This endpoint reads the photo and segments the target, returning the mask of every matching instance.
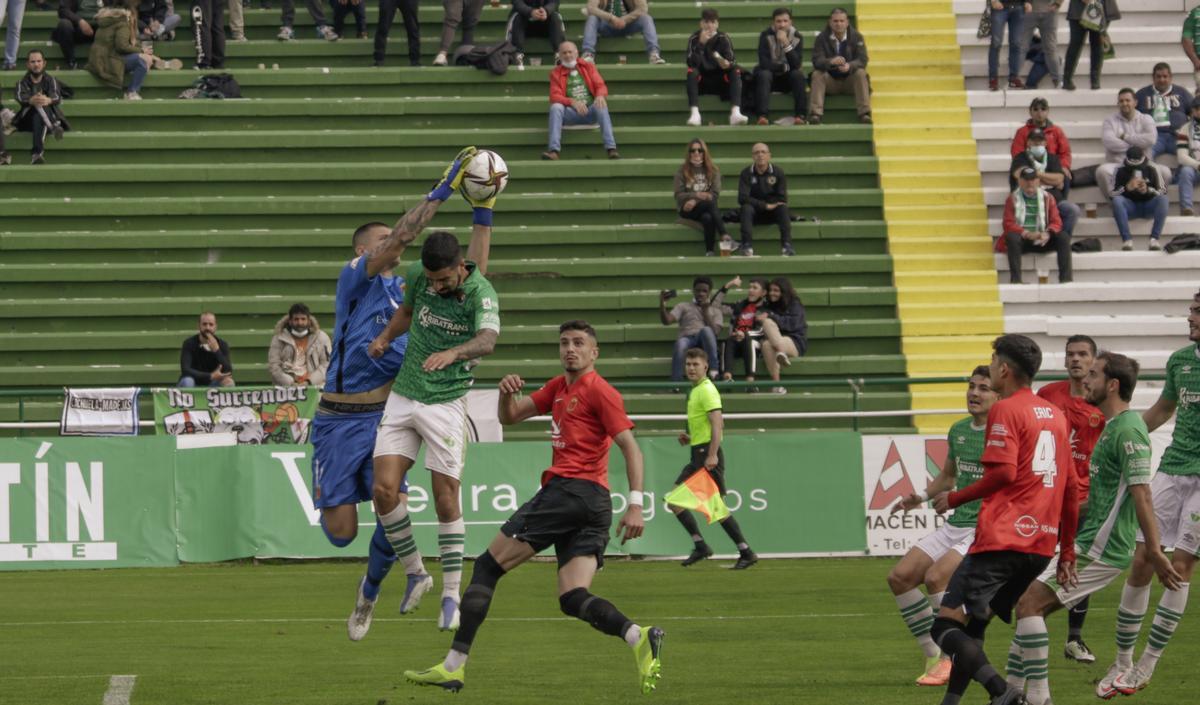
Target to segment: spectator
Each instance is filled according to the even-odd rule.
[[[227,0],[227,8],[229,20],[229,33],[228,37],[229,41],[239,42],[244,42],[248,41],[245,35],[244,6],[242,0]]]
[[[27,55],[27,71],[17,85],[15,96],[20,108],[12,121],[18,130],[32,133],[32,165],[44,164],[44,141],[47,134],[53,134],[56,140],[61,138],[70,128],[62,112],[61,105],[63,97],[60,82],[45,71],[45,57],[41,50],[30,50]]]
[[[306,8],[314,23],[317,38],[329,41],[336,41],[340,38],[330,25],[324,14],[321,0],[306,0]],[[295,0],[282,0],[281,9],[281,28],[277,36],[280,41],[289,41],[295,38],[293,26],[295,13]],[[383,2],[381,2],[381,25],[382,19]],[[412,0],[415,5],[416,0]],[[377,37],[379,33],[377,29]]]
[[[1031,90],[1036,89],[1042,80],[1049,72],[1047,67],[1045,54],[1042,50],[1041,39],[1039,35],[1035,33],[1032,37],[1029,45],[1025,52],[1025,60],[1030,62],[1030,69],[1025,79],[1025,90]]]
[[[199,319],[198,334],[188,338],[183,342],[180,360],[181,376],[177,386],[182,387],[209,386],[234,386],[233,369],[228,343],[216,336],[217,324],[215,314],[211,312],[203,312]]]
[[[1151,156],[1152,160],[1165,153],[1172,153],[1175,146],[1175,134],[1188,119],[1188,113],[1192,100],[1191,94],[1181,87],[1173,84],[1171,67],[1166,62],[1155,63],[1152,73],[1152,84],[1144,87],[1135,94],[1135,98],[1138,111],[1153,118],[1157,131],[1156,140],[1152,147]]]
[[[151,55],[143,52],[140,44],[137,40],[135,9],[137,0],[118,0],[117,7],[104,7],[96,15],[97,28],[94,42],[90,50],[87,68],[100,82],[117,89],[123,88],[126,73],[130,74],[130,84],[124,95],[125,100],[141,100],[140,89],[152,63]]]
[[[355,34],[360,39],[367,39],[367,21],[365,5],[363,0],[333,0],[331,6],[333,17],[333,31],[340,37],[344,36],[346,16],[352,13],[355,20]]]
[[[438,53],[433,62],[434,66],[448,66],[448,53],[458,27],[462,25],[462,45],[469,45],[474,44],[474,31],[481,16],[484,0],[443,0],[444,13],[443,18],[441,41]]]
[[[421,50],[420,45],[420,29],[418,15],[418,0],[379,0],[379,15],[375,31],[373,61],[376,68],[384,65],[389,34],[398,8],[401,14],[406,33],[410,66],[416,67],[420,65]]]
[[[58,16],[59,20],[51,35],[52,40],[59,45],[63,55],[66,69],[71,70],[78,68],[76,53],[76,46],[90,44],[94,38],[94,24],[96,14],[102,6],[101,0],[59,0]]]
[[[297,303],[290,308],[287,316],[282,317],[276,324],[268,355],[268,368],[274,384],[281,386],[299,386],[310,385],[320,387],[324,384],[332,347],[329,337],[320,327],[317,320],[304,303]]]
[[[1042,97],[1035,97],[1029,107],[1030,119],[1015,133],[1011,146],[1011,156],[1015,157],[1026,151],[1026,141],[1028,133],[1036,128],[1043,132],[1047,152],[1057,158],[1069,183],[1071,179],[1070,171],[1072,162],[1072,157],[1070,143],[1064,131],[1057,125],[1050,121],[1048,101]]]
[[[762,354],[772,382],[779,382],[781,366],[790,366],[792,358],[804,356],[807,349],[807,326],[804,308],[790,281],[783,276],[771,280],[767,290],[767,306],[756,314],[763,333]],[[781,386],[774,386],[772,392],[785,395],[786,389]]]
[[[825,95],[853,93],[855,97],[856,111],[859,121],[866,124],[871,123],[870,84],[866,70],[868,55],[863,37],[849,22],[848,14],[844,9],[836,8],[831,12],[826,26],[818,35],[813,45],[812,56],[813,67],[809,113],[809,124],[820,124],[823,118]]]
[[[565,26],[559,11],[559,0],[512,0],[512,11],[509,18],[508,29],[510,40],[517,52],[517,65],[520,70],[524,68],[525,40],[530,33],[548,37],[552,50],[560,51],[566,36]]]
[[[181,17],[173,12],[167,0],[141,0],[137,7],[138,31],[140,39],[146,41],[155,41],[173,39],[176,27],[181,23]]]
[[[746,298],[732,305],[731,312],[729,337],[725,342],[723,358],[722,375],[723,381],[732,381],[736,357],[743,358],[746,382],[753,382],[756,374],[756,357],[753,342],[762,338],[762,332],[758,317],[759,309],[765,310],[765,298],[769,284],[765,278],[751,278]],[[740,286],[740,277],[734,277],[733,286]]]
[[[1048,152],[1046,136],[1041,128],[1034,128],[1026,134],[1027,149],[1014,157],[1010,165],[1009,187],[1011,192],[1017,191],[1019,175],[1024,168],[1033,168],[1037,174],[1039,186],[1053,195],[1062,223],[1061,232],[1069,238],[1073,235],[1073,229],[1078,220],[1080,212],[1077,205],[1066,200],[1066,193],[1069,188],[1069,182],[1059,159]]]
[[[1002,224],[1003,233],[996,243],[995,251],[1006,253],[1009,265],[1010,283],[1022,284],[1021,254],[1032,252],[1039,253],[1056,251],[1060,283],[1072,282],[1072,256],[1069,236],[1062,232],[1062,223],[1054,196],[1039,187],[1039,174],[1034,168],[1026,167],[1019,172],[1019,186],[1006,199]]]
[[[1031,8],[1031,4],[1023,0],[991,0],[991,35],[988,53],[988,68],[989,90],[999,91],[998,74],[1000,50],[1003,44],[1005,30],[1007,26],[1009,41],[1008,64],[1008,88],[1021,89],[1025,87],[1018,74],[1022,64],[1023,55],[1021,45],[1022,27],[1025,13]]]
[[[0,0],[0,25],[4,24],[7,17],[7,27],[4,51],[3,71],[15,70],[19,50],[23,17],[26,5],[26,0]]]
[[[5,134],[7,126],[2,118],[0,118],[0,166],[5,166],[10,165],[12,161],[11,156],[5,149]],[[4,115],[6,111],[3,106],[2,97],[2,90],[0,90],[0,115]]]
[[[1191,62],[1193,68],[1195,89],[1200,94],[1200,55],[1196,50],[1197,40],[1200,36],[1200,5],[1190,10],[1185,20],[1183,26],[1181,44],[1185,53]]]
[[[648,12],[648,0],[588,0],[583,12],[587,15],[583,36],[582,60],[595,61],[596,45],[599,37],[625,37],[638,33],[642,34],[648,58],[650,64],[660,65],[668,63],[661,57],[655,24],[653,18]]]
[[[1067,12],[1069,31],[1069,44],[1066,54],[1063,78],[1063,89],[1068,90],[1075,90],[1073,79],[1080,56],[1084,39],[1088,39],[1090,51],[1090,86],[1092,90],[1100,90],[1101,76],[1104,54],[1102,35],[1110,22],[1120,19],[1121,15],[1116,0],[1102,0],[1103,16],[1099,22],[1100,30],[1084,26],[1084,10],[1090,0],[1070,0]]]
[[[1159,240],[1168,212],[1167,186],[1160,172],[1139,147],[1130,147],[1123,164],[1116,172],[1112,203],[1113,213],[1123,244],[1122,249],[1128,251],[1134,249],[1129,228],[1129,220],[1138,218],[1153,219],[1149,246],[1149,250],[1162,250]]]
[[[564,124],[568,126],[598,124],[609,159],[620,159],[617,148],[606,100],[608,89],[598,70],[592,62],[582,62],[578,60],[578,50],[573,42],[566,41],[561,44],[558,54],[559,64],[550,72],[550,97],[548,150],[542,154],[542,158],[548,160],[558,160],[561,149],[561,134]]]
[[[752,148],[753,163],[742,171],[739,178],[738,201],[740,209],[740,227],[741,242],[735,254],[750,256],[754,254],[752,244],[753,225],[775,223],[780,229],[782,253],[785,257],[795,255],[791,239],[791,217],[787,202],[787,191],[786,178],[782,169],[772,164],[769,147],[763,143],[755,143]]]
[[[1152,117],[1136,111],[1136,99],[1134,91],[1129,88],[1122,88],[1118,95],[1118,111],[1106,119],[1102,126],[1101,138],[1105,151],[1105,164],[1100,165],[1096,172],[1098,185],[1106,196],[1111,197],[1113,192],[1114,176],[1124,159],[1129,148],[1137,147],[1143,150],[1149,150],[1155,145],[1157,138],[1157,130]]]
[[[1020,55],[1025,57],[1033,44],[1035,30],[1040,35],[1040,47],[1046,69],[1051,76],[1054,88],[1061,87],[1061,66],[1059,62],[1057,46],[1057,16],[1062,0],[1031,0],[1026,6],[1028,14],[1023,20],[1020,38]],[[1024,87],[1032,87],[1027,82]],[[1010,31],[1010,43],[1013,36]]]
[[[699,138],[695,138],[688,144],[688,152],[674,179],[674,194],[680,217],[700,223],[703,228],[706,256],[714,256],[718,234],[723,240],[729,237],[722,219],[718,204],[719,193],[721,188],[721,178],[719,169],[712,160],[705,142]]]
[[[192,11],[193,27],[196,37],[196,57],[195,68],[202,70],[223,68],[225,59],[224,0],[193,0]]]
[[[678,336],[674,346],[671,377],[674,382],[684,379],[684,361],[688,348],[702,348],[708,356],[710,377],[716,377],[718,368],[718,354],[717,337],[723,325],[722,303],[729,287],[740,283],[740,279],[735,279],[723,287],[711,297],[713,283],[710,277],[697,275],[692,284],[693,301],[679,303],[668,311],[666,302],[676,295],[675,290],[664,290],[660,296],[660,320],[663,325],[678,324]]]
[[[794,108],[792,112],[795,124],[805,124],[806,92],[805,64],[803,53],[803,38],[793,25],[790,10],[780,7],[773,11],[772,24],[760,33],[758,49],[758,63],[754,72],[756,99],[757,125],[769,125],[769,100],[771,91],[792,92]]]
[[[702,124],[699,108],[699,97],[701,93],[716,95],[729,100],[731,107],[729,121],[730,125],[742,125],[748,123],[748,118],[741,113],[742,95],[742,81],[741,70],[737,66],[731,39],[726,33],[718,31],[719,21],[717,10],[709,8],[702,11],[699,30],[689,37],[686,59],[687,65],[687,94],[691,113],[686,124],[690,126],[698,126]]]
[[[1180,166],[1178,176],[1180,207],[1181,216],[1195,216],[1193,193],[1198,171],[1200,167],[1200,97],[1194,98],[1191,105],[1191,119],[1182,126],[1177,135],[1176,157]]]

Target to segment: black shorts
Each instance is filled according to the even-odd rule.
[[[612,506],[609,491],[599,484],[586,480],[555,476],[510,517],[501,528],[503,535],[525,542],[539,552],[553,544],[560,568],[576,556],[596,556],[599,566],[603,566],[603,556],[609,540],[609,534],[612,524]]]
[[[676,486],[682,484],[694,474],[700,470],[705,469],[705,463],[708,453],[708,444],[691,446],[691,462],[684,467],[675,481]],[[727,493],[724,475],[724,462],[723,449],[718,448],[718,464],[710,473],[718,487],[722,497]]]
[[[952,609],[963,607],[970,616],[986,620],[993,614],[1010,623],[1013,608],[1031,583],[1043,572],[1050,561],[1050,557],[1013,551],[994,551],[968,554],[951,577],[941,604]]]

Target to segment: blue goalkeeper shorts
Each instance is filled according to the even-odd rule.
[[[383,411],[349,414],[317,414],[313,420],[311,438],[314,451],[312,468],[313,496],[315,508],[326,508],[372,500],[373,472],[372,460],[377,430]],[[408,485],[405,479],[399,491],[407,493]]]

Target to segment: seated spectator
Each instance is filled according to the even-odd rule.
[[[1167,186],[1159,170],[1145,155],[1141,148],[1131,147],[1128,151],[1123,165],[1116,172],[1112,203],[1113,213],[1123,244],[1122,249],[1128,251],[1134,249],[1129,228],[1129,220],[1138,218],[1153,219],[1149,250],[1161,250],[1159,239],[1168,214]]]
[[[561,150],[561,133],[564,126],[599,125],[605,149],[610,159],[620,159],[606,100],[608,89],[598,70],[592,62],[582,62],[578,60],[578,51],[575,43],[567,41],[561,44],[558,55],[558,64],[550,73],[550,100],[548,150],[542,154],[542,158],[548,160],[558,160]]]
[[[988,69],[989,91],[999,91],[998,75],[1000,50],[1003,44],[1005,31],[1007,27],[1009,40],[1008,65],[1008,88],[1023,89],[1024,85],[1018,74],[1022,64],[1021,37],[1026,6],[1026,0],[991,0],[991,35],[988,53]]]
[[[703,228],[706,256],[715,256],[718,235],[723,239],[729,237],[722,219],[718,204],[721,181],[720,171],[712,160],[705,142],[696,137],[688,144],[688,152],[674,179],[674,194],[680,217],[700,223]]]
[[[1009,178],[1010,192],[1016,191],[1018,187],[1017,177],[1024,168],[1033,168],[1037,173],[1039,186],[1050,193],[1054,198],[1062,221],[1062,231],[1069,239],[1073,234],[1073,229],[1079,217],[1080,211],[1077,205],[1066,200],[1065,190],[1070,186],[1058,157],[1048,152],[1046,135],[1041,128],[1034,128],[1026,134],[1027,149],[1014,157],[1010,165],[1010,174]]]
[[[718,354],[717,337],[723,325],[723,300],[728,289],[734,282],[728,283],[711,297],[713,282],[708,276],[697,276],[692,283],[693,301],[678,303],[668,311],[666,302],[677,295],[674,290],[664,290],[660,296],[660,320],[663,325],[678,324],[678,336],[674,346],[671,376],[672,381],[684,380],[684,360],[688,348],[701,348],[707,353],[710,373],[714,378],[717,374]]]
[[[299,386],[310,385],[319,387],[324,384],[332,347],[328,335],[322,331],[316,319],[305,304],[297,303],[290,308],[287,316],[282,317],[276,325],[268,354],[268,368],[274,384],[281,386]]]
[[[1041,53],[1043,70],[1051,75],[1053,88],[1058,88],[1061,84],[1061,72],[1057,45],[1058,15],[1062,0],[1031,0],[1026,9],[1028,13],[1023,20],[1020,38],[1021,54],[1027,58],[1032,46],[1037,42]],[[1031,86],[1028,80],[1023,87],[1028,89],[1036,86],[1036,80]],[[1010,42],[1014,41],[1010,32]],[[1041,74],[1036,78],[1040,82]]]
[[[3,63],[3,71],[15,70],[20,47],[21,32],[26,4],[26,0],[0,0],[0,25],[7,23]]]
[[[418,15],[418,0],[380,0],[378,16],[375,32],[373,58],[373,66],[380,67],[384,65],[389,35],[398,8],[400,12],[406,33],[408,54],[410,66],[420,66],[421,51],[420,42],[420,29]],[[284,33],[281,29],[280,38],[282,39]]]
[[[138,29],[139,39],[146,41],[158,41],[174,38],[175,29],[181,22],[181,16],[172,12],[167,0],[141,0],[137,7]]]
[[[790,281],[784,277],[777,277],[768,284],[766,307],[761,307],[756,316],[763,334],[762,355],[772,382],[780,381],[780,367],[790,366],[792,358],[803,356],[807,350],[807,326],[804,308]],[[777,385],[771,391],[778,394],[786,394],[786,388]]]
[[[95,30],[93,25],[96,13],[101,9],[102,3],[97,0],[59,0],[58,15],[58,22],[50,38],[59,45],[65,62],[64,69],[71,70],[78,68],[76,46],[91,44],[94,38]]]
[[[364,0],[333,0],[331,7],[333,16],[333,31],[340,37],[345,36],[345,23],[347,15],[352,13],[355,20],[355,35],[360,39],[367,39],[367,20]]]
[[[566,37],[565,25],[559,12],[559,0],[512,0],[512,9],[508,24],[508,36],[517,52],[517,65],[520,70],[524,67],[525,43],[526,37],[531,34],[548,37],[553,52],[559,52]]]
[[[796,124],[805,124],[806,94],[805,62],[803,52],[803,38],[793,25],[790,11],[782,7],[774,10],[772,24],[760,33],[758,52],[758,63],[754,72],[756,100],[757,125],[769,125],[769,100],[771,91],[792,92],[794,108],[792,112]]]
[[[1018,173],[1019,185],[1006,199],[1002,224],[1003,233],[996,243],[996,251],[1007,254],[1011,284],[1022,284],[1022,271],[1021,258],[1024,253],[1056,252],[1060,283],[1072,282],[1072,255],[1069,236],[1062,232],[1062,223],[1054,196],[1040,188],[1038,171],[1030,167],[1025,167]]]
[[[1194,216],[1194,188],[1200,166],[1200,96],[1193,99],[1190,110],[1191,119],[1182,126],[1177,134],[1176,156],[1180,167],[1178,175],[1180,206],[1181,216]]]
[[[317,39],[324,39],[328,41],[336,41],[340,38],[330,25],[324,14],[321,0],[306,0],[306,9],[314,22]],[[282,0],[281,9],[281,29],[277,36],[279,40],[284,41],[293,40],[295,36],[293,27],[295,11],[295,0]],[[381,14],[383,5],[381,2]]]
[[[791,239],[791,217],[787,202],[787,191],[786,178],[782,169],[771,163],[771,152],[765,143],[755,143],[752,148],[753,163],[742,171],[739,178],[738,199],[740,211],[740,231],[741,241],[735,254],[749,256],[754,254],[752,243],[753,225],[773,223],[780,228],[782,254],[789,257],[795,254]]]
[[[228,343],[216,336],[217,324],[215,314],[205,311],[199,318],[199,331],[197,335],[188,338],[183,342],[180,359],[181,376],[177,386],[182,387],[209,386],[233,386],[235,383],[232,376],[233,370]]]
[[[32,165],[44,164],[44,143],[46,135],[51,134],[57,139],[61,139],[65,131],[70,129],[61,109],[62,89],[57,79],[45,72],[45,56],[40,50],[30,50],[27,55],[27,71],[17,85],[15,97],[19,105],[18,111],[12,122],[19,131],[32,132]]]
[[[751,278],[747,292],[747,297],[731,306],[730,331],[724,346],[722,377],[723,381],[731,381],[734,376],[733,372],[736,358],[740,357],[743,361],[746,382],[753,382],[756,374],[756,357],[753,342],[762,339],[762,332],[758,317],[760,309],[765,310],[765,296],[767,295],[768,283],[765,278]],[[733,287],[740,287],[741,283],[740,276],[730,282]]]
[[[686,81],[690,113],[686,125],[699,127],[702,123],[699,107],[700,94],[717,95],[731,103],[729,122],[732,126],[746,124],[749,119],[741,113],[742,93],[742,80],[741,71],[737,66],[731,39],[728,34],[718,31],[719,21],[717,10],[709,8],[702,11],[699,30],[691,35],[688,42],[686,60],[688,68]]]
[[[872,122],[869,78],[866,70],[868,55],[863,37],[854,27],[850,26],[848,15],[844,9],[838,8],[831,12],[827,25],[816,38],[812,51],[812,61],[814,69],[811,79],[811,92],[809,110],[809,124],[820,124],[823,118],[825,95],[854,93],[857,113],[860,123],[868,124]]]
[[[1040,129],[1044,135],[1046,151],[1058,159],[1068,183],[1063,193],[1067,193],[1071,179],[1072,152],[1069,140],[1063,129],[1049,119],[1049,103],[1044,97],[1035,97],[1031,103],[1029,109],[1030,119],[1016,131],[1010,147],[1011,156],[1015,158],[1027,149],[1026,141],[1028,133],[1035,128]]]
[[[1175,134],[1188,119],[1188,114],[1192,101],[1192,95],[1181,87],[1173,84],[1171,67],[1166,62],[1160,62],[1153,67],[1152,84],[1144,87],[1137,92],[1135,96],[1138,111],[1152,118],[1156,127],[1156,139],[1150,155],[1152,160],[1165,153],[1173,153],[1175,146]]]
[[[1157,138],[1157,131],[1153,118],[1137,111],[1135,92],[1129,88],[1122,88],[1118,94],[1118,111],[1106,119],[1102,126],[1101,138],[1105,151],[1105,164],[1100,165],[1096,172],[1097,182],[1104,195],[1111,198],[1113,191],[1114,177],[1124,160],[1129,148],[1136,147],[1142,150],[1149,150],[1155,145]]]
[[[587,15],[583,35],[582,60],[594,62],[598,37],[626,37],[638,33],[642,34],[648,58],[650,64],[660,65],[668,63],[661,57],[656,29],[653,18],[648,12],[647,0],[588,0],[583,12]]]
[[[462,26],[462,45],[474,45],[474,31],[479,21],[485,0],[443,0],[444,13],[443,18],[441,41],[438,52],[433,62],[434,66],[448,66],[448,55],[458,27]]]
[[[118,0],[117,7],[106,7],[99,11],[96,16],[97,28],[95,39],[89,53],[88,69],[100,82],[117,89],[123,88],[126,73],[130,74],[130,84],[124,95],[125,100],[141,100],[140,88],[152,64],[152,55],[143,52],[140,44],[137,40],[136,19],[134,12],[137,0]]]

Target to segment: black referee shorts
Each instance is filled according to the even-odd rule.
[[[708,454],[708,444],[691,446],[691,459],[689,464],[684,467],[675,481],[676,486],[682,484],[698,471],[705,469],[705,464]],[[721,496],[726,495],[726,487],[724,475],[724,460],[723,449],[718,448],[718,462],[716,467],[709,471],[719,489]]]
[[[969,615],[985,621],[993,614],[1010,623],[1013,608],[1031,583],[1043,572],[1050,561],[1050,557],[1013,551],[994,551],[968,554],[951,578],[941,604],[952,609],[963,607]]]
[[[612,524],[612,506],[609,491],[599,484],[586,480],[555,476],[548,482],[527,502],[512,515],[500,529],[504,535],[527,543],[539,552],[553,544],[560,569],[574,557],[594,555],[601,567]]]

